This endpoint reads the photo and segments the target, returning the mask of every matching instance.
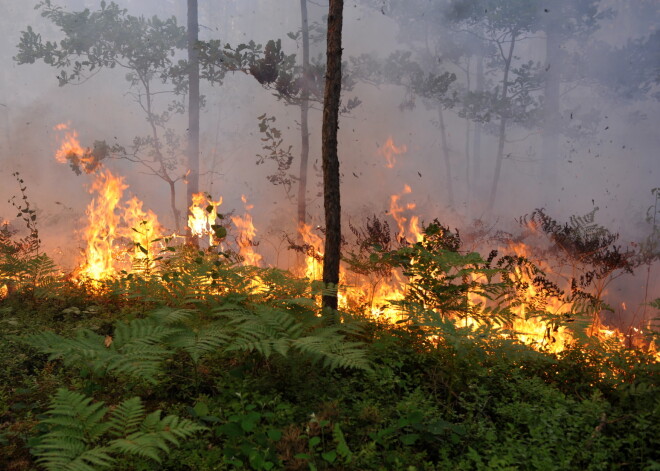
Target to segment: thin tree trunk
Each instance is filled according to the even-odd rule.
[[[200,118],[199,87],[200,87],[198,49],[197,46],[199,30],[198,21],[198,4],[197,0],[188,0],[187,4],[188,8],[188,22],[187,39],[189,68],[188,71],[189,89],[188,130],[188,165],[189,173],[187,178],[186,205],[187,208],[192,205],[192,195],[199,192],[199,122]],[[188,242],[194,245],[198,245],[198,239],[192,236],[189,229],[187,229],[187,236]]]
[[[496,159],[496,163],[491,190],[488,203],[488,212],[490,213],[494,206],[497,193],[497,189],[500,177],[503,158],[504,153],[503,153],[506,134],[507,118],[508,111],[506,109],[502,111],[503,115],[501,115],[500,121],[498,141],[498,149]],[[501,98],[503,103],[506,103],[508,96],[508,78],[514,50],[516,38],[516,34],[512,34],[508,55],[506,58],[504,74],[502,85],[502,94]]]
[[[475,189],[480,188],[479,182],[480,178],[481,156],[481,141],[482,125],[479,121],[475,123],[472,148],[473,172],[472,180]],[[477,59],[477,65],[475,91],[477,93],[483,92],[484,86],[484,78],[483,51],[480,50]]]
[[[471,217],[470,211],[471,179],[471,173],[472,161],[470,149],[471,125],[471,121],[466,118],[465,121],[466,125],[465,134],[464,150],[465,154],[465,183],[466,195],[465,199],[466,203],[467,217]],[[470,91],[471,87],[471,57],[469,57],[465,71],[466,73],[466,80],[467,90]]]
[[[453,188],[451,166],[450,153],[449,149],[442,105],[439,102],[438,107],[438,112],[439,124],[441,139],[441,146],[444,158],[445,166],[446,187],[448,194],[448,205],[453,208],[454,204],[453,193]]]
[[[301,154],[299,175],[298,196],[298,226],[301,227],[306,223],[306,193],[308,169],[309,149],[310,151],[309,138],[308,116],[309,108],[309,32],[307,8],[307,0],[300,0],[302,22],[303,74],[300,109],[301,113]]]
[[[161,143],[152,109],[152,97],[149,82],[145,77],[140,77],[145,90],[147,121],[149,122],[152,132],[152,136],[154,143],[154,147],[155,157],[159,164],[160,168],[160,173],[158,174],[163,180],[167,182],[170,189],[170,204],[173,215],[176,233],[180,230],[180,213],[176,206],[176,192],[175,181],[169,176],[161,149]]]
[[[558,176],[557,167],[559,159],[559,146],[560,78],[561,38],[559,34],[554,28],[550,27],[546,33],[546,71],[545,75],[543,111],[544,119],[542,131],[542,148],[541,175],[546,189],[556,189]]]
[[[343,0],[329,0],[329,9],[327,35],[327,64],[324,97],[323,122],[322,129],[322,151],[325,221],[326,230],[323,271],[323,281],[326,288],[322,297],[322,305],[324,309],[330,309],[333,313],[329,318],[334,320],[338,302],[337,290],[339,281],[341,230],[340,181],[337,145],[338,124],[342,74],[341,68],[342,40]]]

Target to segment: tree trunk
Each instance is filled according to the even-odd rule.
[[[451,165],[450,154],[443,111],[441,102],[438,105],[438,112],[439,126],[441,137],[441,146],[444,158],[446,183],[448,202],[450,208],[454,207],[452,174],[451,169]]]
[[[483,125],[477,121],[474,128],[472,151],[473,171],[472,178],[473,186],[477,192],[480,188],[481,150],[481,137]],[[478,93],[483,92],[484,86],[484,63],[483,52],[480,48],[477,58],[477,65],[475,91]],[[480,195],[474,195],[479,198],[480,198]]]
[[[187,38],[189,69],[188,68],[189,91],[189,101],[188,116],[189,120],[188,129],[188,165],[189,173],[187,179],[187,200],[186,207],[189,208],[192,203],[192,195],[199,192],[199,121],[200,117],[199,88],[200,84],[198,50],[197,46],[199,29],[198,22],[198,4],[197,0],[187,0],[188,14],[188,23]],[[192,236],[189,229],[187,229],[187,238],[189,243],[196,245],[198,244],[198,238]]]
[[[338,304],[337,289],[339,281],[341,230],[340,184],[339,163],[337,149],[337,139],[342,73],[341,69],[342,41],[343,0],[329,0],[329,9],[327,35],[327,64],[324,97],[322,136],[322,149],[325,225],[326,232],[324,253],[323,278],[325,289],[322,299],[322,308],[336,311]],[[335,318],[334,313],[330,318]]]
[[[550,27],[546,33],[546,68],[544,90],[544,107],[543,114],[544,119],[542,131],[542,159],[540,167],[542,181],[546,190],[556,190],[558,174],[557,167],[559,160],[560,90],[560,83],[561,37],[555,28]]]
[[[501,173],[501,169],[504,153],[503,153],[506,134],[507,119],[509,111],[505,104],[508,97],[508,80],[516,39],[516,35],[512,34],[508,55],[505,61],[505,66],[504,75],[502,83],[502,94],[501,98],[505,108],[501,111],[496,162],[492,185],[488,203],[488,210],[489,214],[493,209],[497,193],[497,189]]]
[[[301,154],[299,175],[298,196],[298,227],[301,228],[306,222],[306,191],[308,170],[309,148],[309,130],[308,123],[309,101],[309,30],[307,10],[307,0],[300,0],[302,24],[302,47],[303,61],[302,59],[303,74],[300,109],[301,113]]]

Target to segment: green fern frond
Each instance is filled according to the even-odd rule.
[[[27,343],[50,355],[50,359],[62,359],[65,365],[90,369],[95,375],[102,376],[111,372],[154,382],[161,369],[163,361],[167,358],[170,351],[162,345],[157,345],[174,332],[172,328],[159,326],[148,320],[135,320],[128,324],[121,324],[117,327],[112,344],[106,346],[105,337],[88,330],[79,331],[75,338],[71,339],[49,332],[43,332],[27,338]]]
[[[134,397],[123,402],[113,410],[109,419],[110,428],[109,429],[109,434],[114,437],[122,437],[133,433],[137,431],[143,419],[145,411],[140,398]]]
[[[179,446],[179,439],[184,439],[207,429],[189,420],[170,415],[161,419],[161,411],[156,411],[144,417],[139,430],[123,438],[114,440],[109,444],[112,449],[125,454],[148,458],[161,463],[161,452],[170,453],[170,445]]]
[[[223,346],[227,344],[230,338],[227,332],[227,328],[225,324],[215,323],[194,328],[190,327],[182,328],[169,336],[166,343],[173,348],[179,348],[185,351],[190,355],[194,362],[198,362],[200,358],[206,354],[216,351]]]
[[[93,403],[91,399],[81,394],[63,389],[59,389],[52,402],[46,418],[41,422],[50,426],[51,430],[46,434],[35,448],[39,463],[49,470],[60,470],[83,471],[92,470],[110,466],[113,460],[108,454],[108,448],[94,446],[95,442],[108,430],[109,425],[101,422],[108,409],[101,403]]]
[[[178,309],[166,307],[162,307],[152,312],[149,317],[160,324],[167,325],[176,325],[190,319],[195,311],[188,309]]]
[[[159,324],[150,319],[136,319],[127,324],[121,323],[115,327],[114,343],[119,346],[125,346],[130,344],[134,345],[136,344],[151,345],[162,342],[164,338],[170,335],[173,331],[169,328]]]
[[[145,416],[145,410],[141,400],[137,397],[125,400],[112,411],[107,421],[103,421],[109,410],[103,403],[94,403],[92,399],[75,392],[61,389],[58,390],[42,423],[48,426],[50,430],[43,435],[32,451],[37,457],[37,463],[49,471],[94,471],[113,467],[116,461],[115,455],[126,455],[152,459],[160,464],[163,454],[168,454],[172,446],[178,446],[180,441],[206,429],[189,420],[170,415],[161,419],[161,411],[155,411]]]

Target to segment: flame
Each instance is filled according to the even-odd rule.
[[[76,271],[74,278],[79,279],[101,280],[111,278],[116,274],[121,263],[122,249],[117,243],[122,237],[131,240],[134,248],[132,270],[147,271],[153,268],[153,243],[161,237],[162,229],[155,214],[151,211],[145,212],[142,208],[143,204],[136,196],[129,200],[124,207],[120,203],[124,192],[128,187],[123,178],[115,175],[108,169],[98,172],[89,191],[95,195],[87,208],[87,227],[82,231],[86,246],[84,250],[84,260]],[[55,130],[66,132],[55,155],[58,162],[65,163],[73,155],[83,164],[92,164],[93,160],[88,149],[83,148],[78,141],[78,133],[74,130],[69,130],[69,125],[62,123],[55,126]],[[89,168],[102,169],[99,163]]]
[[[308,251],[305,258],[305,266],[303,270],[302,276],[311,280],[318,280],[322,279],[322,263],[324,252],[324,240],[316,234],[312,232],[312,226],[307,224],[301,223],[298,228],[298,232],[302,239],[304,244],[309,247]]]
[[[122,207],[121,198],[128,186],[124,179],[101,167],[89,191],[94,195],[87,208],[88,221],[84,233],[86,244],[84,259],[75,276],[79,279],[101,280],[113,277],[121,264],[122,253],[119,240],[127,238],[133,241],[132,257],[134,270],[148,271],[154,268],[154,250],[163,230],[153,212],[143,210],[143,203],[134,196]],[[559,298],[544,295],[536,286],[526,270],[519,268],[514,271],[519,286],[511,322],[499,326],[507,331],[501,335],[513,335],[522,342],[538,349],[558,353],[575,341],[571,332],[567,327],[546,322],[544,314],[559,316],[572,308]],[[344,309],[360,309],[368,315],[394,322],[401,319],[401,313],[391,305],[391,301],[404,299],[408,280],[396,269],[389,274],[360,274],[349,272],[343,264],[340,273],[340,282],[343,287],[339,294],[339,306]],[[404,201],[413,190],[406,184],[400,193],[391,195],[389,213],[396,224],[399,241],[413,244],[424,238],[419,217],[412,212],[416,209],[415,203]],[[216,210],[223,200],[213,201],[209,195],[198,193],[193,196],[188,225],[192,235],[199,237],[209,236],[209,244],[213,243]],[[245,205],[245,215],[230,218],[239,231],[237,243],[244,265],[257,266],[262,265],[262,256],[256,252],[254,240],[257,232],[250,214],[253,207],[243,194],[242,200]],[[314,232],[311,225],[303,224],[297,229],[301,238],[308,248],[304,266],[300,268],[301,275],[311,280],[322,279],[323,239]],[[91,163],[90,151],[79,144],[77,132],[64,123],[54,127],[65,134],[55,155],[58,161],[65,163],[75,156],[78,162]],[[626,334],[602,325],[596,315],[588,333],[611,345],[642,346],[643,333],[631,327]],[[396,147],[391,136],[378,152],[385,157],[387,168],[394,168],[396,156],[407,152],[406,146]],[[511,243],[506,249],[516,255],[531,259],[531,249],[523,243]],[[470,309],[478,310],[486,301],[477,294],[469,292],[467,298]],[[475,328],[481,322],[470,316],[455,320],[455,323]],[[255,291],[268,289],[262,279],[255,273],[250,285]],[[537,260],[536,264],[545,271],[552,280],[561,280],[561,273],[553,274],[547,265]],[[660,353],[655,343],[643,347],[660,361]],[[0,299],[8,295],[8,284],[0,284]],[[528,229],[533,232],[539,229],[530,223]],[[622,310],[627,310],[626,303],[621,303]]]
[[[419,223],[419,218],[415,216],[410,217],[410,221],[403,213],[416,209],[416,203],[408,203],[401,206],[400,201],[404,195],[412,194],[412,188],[406,183],[402,192],[398,194],[394,194],[390,196],[390,204],[389,213],[396,222],[398,230],[397,236],[400,240],[404,240],[412,243],[422,241],[423,235]]]
[[[160,225],[156,214],[149,210],[146,212],[142,209],[143,203],[135,196],[126,203],[123,219],[127,226],[124,231],[124,236],[132,240],[134,247],[133,261],[134,269],[147,272],[154,267],[154,243],[158,241],[162,236],[163,229]]]
[[[123,178],[114,176],[109,170],[102,171],[92,185],[90,192],[98,194],[89,204],[87,210],[88,222],[87,227],[84,231],[84,235],[87,245],[85,252],[85,261],[78,271],[80,276],[94,280],[100,280],[112,277],[116,274],[114,259],[113,243],[120,235],[118,231],[119,217],[115,212],[124,190],[128,188]]]
[[[394,143],[393,138],[390,136],[382,146],[378,150],[378,154],[384,156],[386,160],[385,166],[390,169],[395,166],[396,162],[396,158],[395,156],[403,154],[407,152],[407,145],[402,145],[401,147],[397,147]]]
[[[208,235],[209,245],[213,245],[214,241],[214,232],[212,226],[215,225],[217,208],[221,205],[223,201],[222,197],[217,201],[213,201],[210,196],[202,192],[193,194],[192,203],[189,209],[188,225],[192,235],[200,238]]]
[[[254,206],[248,204],[245,195],[242,195],[242,200],[245,205],[246,213],[242,216],[235,216],[231,217],[232,221],[240,232],[239,236],[237,238],[237,243],[239,247],[239,254],[243,259],[243,265],[261,266],[262,256],[254,250],[255,245],[253,241],[256,234],[256,230],[253,224],[252,216],[248,213]]]
[[[61,123],[54,127],[54,130],[64,132],[64,137],[60,138],[60,145],[55,154],[56,160],[60,163],[65,163],[74,156],[76,164],[84,168],[87,173],[94,171],[100,164],[95,161],[90,149],[82,146],[79,141],[77,130],[69,130],[69,124]]]

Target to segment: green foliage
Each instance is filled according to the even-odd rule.
[[[20,238],[16,237],[16,231],[12,229],[8,223],[4,223],[0,229],[0,286],[5,285],[7,290],[7,294],[20,293],[24,295],[28,293],[35,295],[45,295],[60,284],[61,278],[57,268],[52,260],[46,254],[40,253],[40,246],[41,242],[37,222],[37,210],[32,207],[26,192],[28,186],[17,171],[13,175],[19,185],[21,195],[19,200],[16,196],[9,200],[18,212],[16,217],[22,220],[28,232],[25,236]]]
[[[149,80],[153,74],[162,74],[160,78],[167,78],[167,72],[163,73],[171,63],[171,50],[186,48],[185,29],[177,25],[175,17],[164,20],[154,17],[148,19],[129,15],[115,3],[102,1],[99,10],[92,12],[87,9],[80,12],[67,12],[49,0],[39,2],[36,8],[41,10],[41,15],[49,20],[66,34],[66,38],[59,42],[43,41],[40,35],[29,26],[22,34],[18,47],[19,51],[15,58],[19,64],[32,63],[39,59],[61,71],[58,77],[61,85],[86,79],[85,74],[103,68],[126,67],[132,71],[127,78],[135,82]]]
[[[161,364],[171,352],[163,345],[165,338],[173,333],[173,329],[160,325],[148,319],[137,319],[127,324],[120,323],[115,327],[115,337],[99,335],[87,329],[79,330],[74,338],[68,338],[49,332],[43,332],[30,337],[25,341],[30,345],[49,355],[50,360],[62,359],[65,365],[78,367],[95,375],[102,377],[109,373],[141,379],[155,383],[156,377],[161,371]]]
[[[273,161],[277,167],[277,172],[267,176],[268,181],[275,185],[283,185],[288,197],[291,197],[290,193],[292,185],[298,179],[292,174],[288,173],[290,169],[293,159],[292,146],[284,147],[283,142],[282,132],[274,126],[276,119],[275,117],[264,114],[257,118],[259,121],[259,132],[264,136],[261,138],[264,154],[257,154],[257,165],[263,164],[268,160]]]
[[[111,411],[101,403],[94,403],[91,399],[81,394],[63,389],[59,389],[41,423],[48,427],[48,431],[39,437],[33,451],[38,458],[37,462],[46,469],[52,471],[90,471],[113,467],[117,460],[116,455],[131,456],[161,462],[161,456],[170,452],[172,446],[180,446],[180,439],[186,439],[205,429],[189,420],[170,415],[161,418],[161,411],[155,411],[145,416],[145,408],[138,397],[124,401]]]

